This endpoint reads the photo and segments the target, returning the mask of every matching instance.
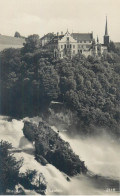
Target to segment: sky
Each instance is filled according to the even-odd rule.
[[[84,33],[93,32],[95,40],[98,34],[100,42],[103,42],[103,37],[105,30],[105,26],[106,14],[108,19],[108,32],[112,41],[116,42],[120,42],[120,0],[0,0],[0,34],[5,35],[9,35],[13,36],[17,30],[21,35],[26,36],[34,34],[38,34],[41,37],[49,32],[59,33],[64,32],[64,34],[67,30],[71,33],[73,32],[80,33]]]

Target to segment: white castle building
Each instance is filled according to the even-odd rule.
[[[54,35],[50,36],[52,35],[50,33],[41,38],[41,43],[42,47],[44,47],[52,51],[53,51],[55,59],[56,58],[61,58],[68,57],[72,58],[75,55],[79,53],[81,53],[86,56],[86,57],[90,55],[95,56],[101,56],[106,50],[107,52],[107,46],[109,43],[109,38],[107,26],[107,17],[106,20],[105,31],[104,40],[104,44],[100,44],[98,39],[97,37],[97,43],[93,37],[93,33],[74,33],[70,34],[68,30],[67,31],[64,35],[62,32],[60,36],[58,32],[57,35],[52,34]],[[51,36],[52,38],[50,39]]]

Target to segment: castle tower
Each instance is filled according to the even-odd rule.
[[[107,18],[106,16],[106,21],[105,30],[104,41],[104,45],[107,46],[108,46],[109,42],[108,27],[107,26]]]

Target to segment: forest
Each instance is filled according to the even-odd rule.
[[[110,42],[107,53],[103,54],[100,58],[89,56],[86,58],[81,54],[77,55],[71,59],[67,58],[61,59],[54,59],[52,51],[49,51],[40,47],[38,35],[32,35],[27,38],[23,48],[21,49],[14,49],[12,48],[6,49],[0,53],[0,92],[1,96],[0,105],[0,110],[1,114],[13,116],[17,118],[22,118],[26,116],[33,116],[41,114],[47,110],[51,101],[55,101],[63,103],[69,109],[77,114],[77,119],[76,128],[80,133],[89,134],[93,134],[97,130],[93,127],[104,128],[109,132],[112,133],[118,137],[120,134],[119,126],[120,122],[120,110],[119,106],[120,96],[120,50],[116,48],[114,43]]]

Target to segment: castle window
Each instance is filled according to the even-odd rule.
[[[67,41],[69,41],[69,37],[67,37]]]
[[[66,44],[65,43],[64,48],[66,48]]]
[[[86,48],[89,48],[90,46],[91,45],[86,45]]]
[[[63,48],[63,45],[61,45],[61,48]]]
[[[69,45],[67,45],[67,48],[69,48]]]
[[[86,43],[86,41],[83,42]]]

